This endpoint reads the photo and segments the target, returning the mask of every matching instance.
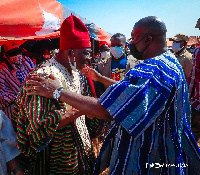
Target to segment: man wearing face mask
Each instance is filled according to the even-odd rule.
[[[4,57],[3,55],[4,60],[0,65],[0,108],[10,119],[11,117],[14,105],[14,102],[20,89],[20,87],[29,73],[35,68],[35,64],[29,57],[23,56],[22,55],[22,50],[17,43],[16,43],[12,41],[7,41],[7,43],[3,46],[5,52]]]
[[[100,61],[98,65],[98,69],[102,63],[102,67],[104,67],[111,55],[110,54],[110,48],[107,42],[105,41],[100,41],[99,44],[100,59]]]
[[[109,52],[105,50],[105,45],[102,45],[103,42],[100,42],[101,47],[106,51],[100,52],[102,57],[103,56],[107,56],[106,61],[101,61],[98,65],[96,70],[102,75],[104,76],[112,79],[118,81],[124,78],[126,66],[127,66],[127,56],[125,53],[126,39],[125,35],[124,35],[120,33],[115,33],[111,38],[110,52]],[[98,97],[104,92],[107,87],[102,84],[98,82],[96,84],[95,82],[95,87],[97,94]],[[111,52],[111,56],[110,54]]]
[[[91,138],[95,137],[104,125],[103,124],[103,120],[95,119],[90,119],[69,105],[59,100],[63,88],[55,89],[53,99],[46,98],[39,96],[28,96],[24,88],[28,86],[25,84],[17,99],[12,120],[13,124],[17,130],[18,146],[20,150],[30,161],[32,165],[29,173],[35,175],[64,174],[71,174],[75,175],[84,174],[91,175],[95,159],[91,143]],[[60,48],[58,54],[53,58],[48,59],[40,65],[38,65],[28,78],[35,75],[39,75],[48,79],[52,75],[59,79],[59,82],[61,86],[75,93],[86,95],[90,95],[89,87],[85,85],[85,81],[81,76],[79,72],[90,60],[91,46],[89,33],[83,22],[78,18],[72,15],[67,18],[63,21],[60,31]]]
[[[115,33],[111,38],[111,45],[110,49],[111,55],[111,74],[109,78],[111,78],[117,81],[122,80],[120,79],[124,78],[126,66],[127,64],[127,57],[125,48],[126,44],[126,39],[125,35],[124,35],[120,33]]]
[[[100,62],[99,60],[97,67],[96,66],[96,70],[99,72],[103,75],[110,78],[111,76],[111,64],[112,58],[111,60],[110,48],[107,42],[105,41],[100,41],[99,44]],[[99,82],[95,82],[94,85],[95,83],[95,90],[98,98],[105,90],[105,88],[103,84]]]
[[[192,58],[192,54],[188,52],[186,48],[187,44],[187,43],[189,40],[189,39],[188,35],[182,33],[178,33],[180,34],[176,34],[173,38],[170,38],[170,41],[173,41],[172,47],[172,51],[173,49],[175,55],[178,59],[179,60],[181,65],[182,65],[183,70],[183,72],[184,70],[186,81],[188,77],[192,68],[193,61]]]
[[[123,174],[129,175],[150,174],[154,175],[161,174],[200,174],[200,151],[190,128],[190,106],[188,94],[188,90],[182,67],[176,57],[169,51],[167,51],[166,40],[166,34],[167,30],[165,24],[160,18],[153,16],[148,16],[136,22],[131,33],[132,37],[130,47],[131,54],[136,58],[144,61],[136,66],[127,73],[124,79],[118,82],[103,76],[91,69],[87,68],[82,71],[86,76],[90,76],[93,80],[101,82],[109,86],[99,99],[88,97],[73,93],[65,89],[62,91],[61,100],[71,105],[83,113],[97,116],[98,118],[105,119],[109,121],[113,120],[113,123],[105,139],[99,155],[95,161],[94,175],[99,174],[109,166],[109,173],[114,175]],[[31,86],[26,88],[29,94],[42,95],[46,97],[52,98],[54,89],[61,88],[57,80],[49,80],[39,77],[35,77],[27,83]],[[37,91],[32,91],[33,87],[37,87]],[[44,88],[43,84],[47,85]]]
[[[99,71],[102,75],[115,80],[120,80],[122,79],[125,72],[126,67],[127,63],[127,57],[125,53],[126,38],[123,34],[119,33],[115,33],[111,38],[111,42],[110,51],[111,55],[110,57],[108,52],[104,52],[106,51],[105,48],[101,48],[105,50],[101,54],[105,55],[105,53],[107,58],[106,61],[106,65],[105,62],[103,62],[98,65],[98,67],[97,71]],[[102,44],[101,47],[104,47]],[[116,74],[117,72],[117,76]]]

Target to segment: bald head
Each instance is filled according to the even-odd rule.
[[[132,38],[131,42],[132,46],[132,55],[136,58],[146,60],[146,59],[154,57],[163,53],[167,51],[166,42],[166,34],[167,30],[165,24],[160,18],[153,16],[149,16],[139,20],[137,23],[135,23],[134,27],[131,33]]]
[[[140,19],[136,24],[135,22],[134,28],[138,27],[143,28],[144,32],[147,33],[148,33],[154,36],[159,35],[165,35],[167,31],[165,24],[161,19],[155,16],[150,16]]]

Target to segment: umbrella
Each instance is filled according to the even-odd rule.
[[[101,41],[106,41],[110,44],[110,34],[109,34],[99,27],[92,22],[84,18],[78,14],[69,9],[65,6],[59,2],[55,0],[4,0],[0,2],[0,9],[1,7],[0,16],[0,43],[5,43],[6,40],[15,40],[18,42],[29,40],[38,40],[59,37],[59,30],[63,20],[72,14],[76,16],[81,19],[88,29],[90,36],[96,40]]]

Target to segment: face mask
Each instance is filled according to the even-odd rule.
[[[21,64],[22,60],[22,55],[20,54],[21,55],[17,55],[15,56],[9,57],[9,60],[14,64],[19,64],[17,65]]]
[[[190,52],[193,53],[194,51],[194,49],[191,49]]]
[[[180,44],[180,43],[173,42],[172,46],[172,50],[175,52],[176,52],[180,51],[183,47],[181,49]]]
[[[143,53],[149,45],[146,46],[142,52],[140,52],[137,50],[136,45],[143,40],[146,36],[143,37],[143,38],[138,41],[138,42],[134,44],[135,43],[130,44],[130,52],[133,57],[139,60],[143,60]]]
[[[104,51],[106,52],[101,52],[101,59],[108,59],[110,56],[110,52],[108,51]]]
[[[118,59],[124,54],[124,50],[123,52],[124,49],[121,47],[120,47],[114,46],[116,47],[112,47],[111,46],[110,51],[115,58]]]
[[[71,63],[69,55],[68,57],[69,63],[72,70],[76,72],[77,71],[76,66],[76,62],[74,53],[73,53],[74,57],[74,65]],[[73,52],[73,50],[71,51]]]
[[[130,52],[133,57],[139,60],[143,60],[143,52],[139,52],[136,47],[135,45],[137,45],[133,43],[131,44],[130,45]]]

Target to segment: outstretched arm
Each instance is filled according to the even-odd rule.
[[[64,102],[79,110],[81,113],[89,115],[95,115],[97,118],[102,119],[109,120],[113,120],[113,119],[105,108],[100,104],[98,100],[92,97],[86,96],[81,95],[64,89],[61,93],[61,96],[59,100]],[[30,95],[37,95],[44,96],[48,98],[53,98],[53,93],[56,89],[60,87],[59,81],[55,78],[51,76],[52,79],[47,80],[47,79],[40,77],[35,77],[35,76],[31,78],[33,79],[27,81],[28,87],[26,87],[26,90],[28,90],[27,94]]]
[[[90,77],[92,80],[97,81],[102,83],[107,87],[108,87],[118,82],[114,80],[106,77],[102,75],[95,70],[88,67],[85,68],[83,68],[81,72],[83,76],[88,77]]]

